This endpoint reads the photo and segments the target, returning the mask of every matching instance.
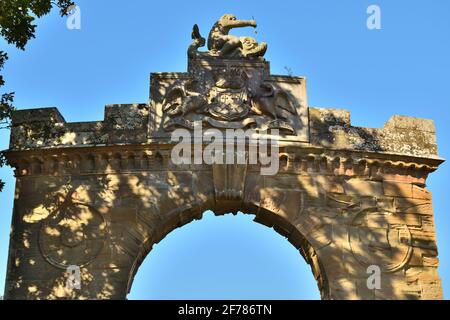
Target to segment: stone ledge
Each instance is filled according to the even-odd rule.
[[[54,148],[37,148],[26,150],[10,150],[5,153],[10,165],[16,168],[16,176],[56,174],[60,168],[63,174],[77,174],[85,162],[89,167],[86,172],[102,173],[108,164],[110,172],[121,171],[140,171],[149,169],[148,165],[137,165],[135,161],[145,160],[157,164],[157,168],[177,171],[182,170],[211,170],[208,165],[194,165],[176,166],[170,163],[171,143],[138,144],[137,145],[117,144],[77,147],[73,146]],[[419,158],[397,155],[387,155],[382,153],[352,152],[346,151],[326,150],[322,148],[300,147],[288,147],[280,149],[280,173],[311,175],[315,176],[324,174],[349,178],[354,177],[359,178],[363,176],[376,184],[389,174],[395,177],[394,181],[401,182],[414,175],[416,180],[411,180],[409,186],[413,183],[423,186],[427,175],[435,170],[442,163],[442,159],[430,158]],[[413,198],[424,199],[431,198],[422,188],[416,188]],[[260,165],[247,165],[247,172],[260,172]],[[134,165],[129,166],[129,159],[133,160]],[[48,167],[43,164],[55,164]]]
[[[419,118],[407,116],[394,115],[385,125],[384,128],[387,129],[391,128],[400,129],[414,130],[426,132],[435,133],[436,132],[434,122],[433,120]]]
[[[17,110],[12,113],[12,126],[16,126],[27,123],[41,122],[54,123],[66,123],[64,118],[56,107],[45,107],[47,108],[27,109],[21,110]]]

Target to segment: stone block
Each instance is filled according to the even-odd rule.
[[[432,196],[430,192],[424,188],[414,185],[412,187],[412,197],[415,199],[432,200]]]
[[[346,181],[345,180],[344,185],[345,193],[349,195],[372,196],[376,197],[377,196],[383,196],[383,186],[381,182],[375,181],[370,181],[358,179],[350,179]]]
[[[406,116],[395,115],[385,124],[385,128],[391,128],[404,129],[422,131],[426,132],[435,133],[435,126],[433,120],[423,119],[414,117]]]
[[[388,181],[384,181],[383,184],[384,193],[386,196],[399,197],[408,198],[412,198],[413,193],[412,190],[412,185],[409,183],[399,183]]]
[[[333,176],[316,176],[314,178],[319,189],[329,193],[343,194],[345,191],[341,180]]]
[[[29,109],[21,110],[17,110],[12,113],[12,126],[15,126],[27,123],[34,122],[46,122],[51,124],[58,123],[65,123],[65,119],[60,113],[58,109],[54,107],[49,108]]]
[[[428,200],[417,199],[401,198],[396,198],[395,200],[396,212],[403,213],[413,213],[425,215],[433,215],[433,208],[431,202]]]

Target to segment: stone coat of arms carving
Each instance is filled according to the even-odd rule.
[[[198,25],[194,26],[192,34],[193,42],[188,50],[188,73],[152,74],[152,102],[156,111],[155,120],[161,126],[153,128],[157,135],[166,136],[173,130],[177,128],[193,129],[195,121],[201,121],[204,127],[265,130],[279,129],[281,134],[295,140],[308,141],[307,109],[305,79],[298,77],[270,75],[269,64],[263,57],[267,49],[267,43],[258,44],[256,40],[250,37],[238,38],[227,34],[233,28],[257,25],[255,21],[237,20],[233,15],[226,15],[214,25],[209,37],[209,52],[200,52],[199,49],[205,45],[207,41],[201,36]]]
[[[249,112],[251,107],[248,98],[248,92],[246,86],[246,82],[247,78],[246,74],[237,69],[233,69],[233,70],[220,73],[216,76],[216,83],[209,93],[209,102],[208,113],[216,119],[228,121],[239,120],[245,117]]]

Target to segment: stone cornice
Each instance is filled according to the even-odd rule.
[[[54,148],[48,148],[18,151],[7,151],[6,156],[10,165],[16,168],[16,176],[43,175],[62,175],[86,173],[98,174],[120,172],[148,171],[165,169],[176,170],[196,170],[208,168],[208,165],[176,166],[170,162],[170,155],[173,144],[160,143],[141,145],[124,145]],[[394,171],[400,175],[407,175],[414,171],[419,172],[425,179],[429,172],[434,172],[444,159],[437,157],[422,157],[406,156],[400,154],[320,148],[315,146],[302,145],[304,146],[288,146],[280,148],[280,170],[284,172],[299,173],[303,172],[314,173],[324,173],[347,176],[360,175],[368,175],[376,169],[381,173]]]

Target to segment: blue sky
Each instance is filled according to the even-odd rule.
[[[203,35],[207,35],[214,21],[224,13],[233,13],[242,19],[254,18],[258,21],[257,36],[251,28],[236,34],[250,34],[270,45],[266,57],[270,61],[273,74],[286,74],[286,66],[296,75],[307,76],[309,106],[350,109],[354,126],[381,127],[394,114],[435,119],[440,156],[450,159],[450,104],[448,84],[450,69],[450,2],[446,0],[420,1],[407,0],[387,1],[344,0],[338,1],[142,1],[78,0],[81,11],[81,30],[68,30],[64,19],[55,12],[39,20],[36,37],[23,52],[0,41],[0,49],[8,51],[10,58],[4,71],[7,84],[4,90],[16,91],[16,106],[21,109],[56,105],[68,122],[102,120],[104,104],[147,102],[149,72],[166,71],[186,71],[186,49],[189,44],[192,25],[197,22]],[[278,234],[251,221],[251,215],[217,217],[207,214],[204,219],[186,226],[172,233],[152,251],[139,271],[130,298],[287,298],[310,299],[319,298],[318,289],[307,266],[294,248]],[[445,297],[450,298],[450,234],[447,229],[450,224],[450,215],[445,211],[450,164],[445,163],[428,179],[428,187],[434,194],[435,217]],[[14,185],[11,169],[1,168],[0,175],[8,184],[0,196],[0,293],[4,285]],[[380,5],[382,15],[382,30],[366,29],[366,8],[372,4]],[[0,148],[7,148],[9,133],[3,130],[0,134]]]

